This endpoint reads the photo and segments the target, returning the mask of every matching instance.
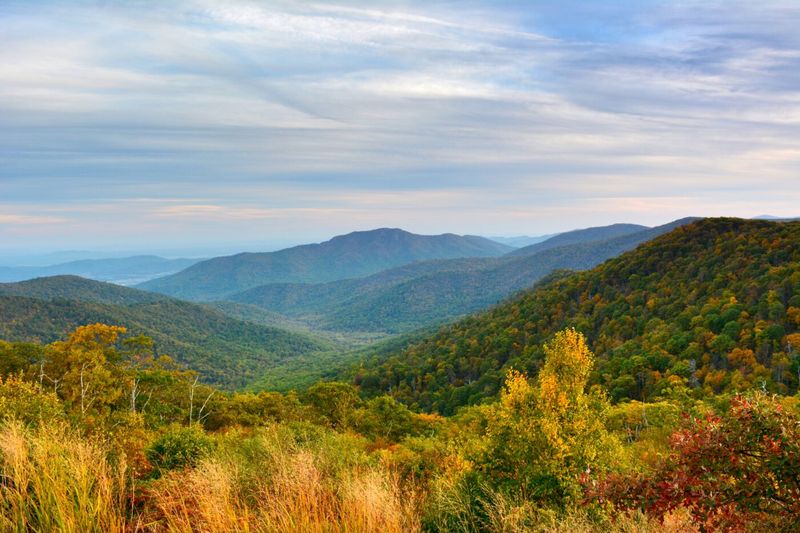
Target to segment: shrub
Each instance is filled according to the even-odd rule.
[[[213,442],[198,425],[190,427],[183,427],[173,428],[156,439],[145,451],[146,456],[152,465],[154,477],[160,477],[165,471],[195,467],[205,457],[209,454],[213,447]]]
[[[720,415],[709,415],[703,418],[687,418],[683,428],[672,435],[671,452],[649,475],[638,474],[609,476],[591,493],[595,498],[612,502],[622,509],[640,509],[657,517],[685,507],[692,515],[696,523],[709,530],[743,530],[748,523],[760,523],[764,530],[796,530],[800,525],[800,451],[800,421],[796,415],[787,412],[777,399],[761,392],[733,398],[729,410]]]
[[[4,380],[0,376],[0,418],[7,420],[18,420],[26,425],[36,425],[40,422],[64,418],[63,406],[54,393],[42,390],[38,385],[25,381],[16,376],[9,376]]]

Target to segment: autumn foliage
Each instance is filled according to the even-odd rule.
[[[614,503],[620,509],[641,509],[649,514],[661,517],[679,508],[687,508],[696,521],[708,530],[743,530],[747,524],[759,523],[763,529],[770,523],[779,530],[796,530],[800,525],[800,429],[797,416],[788,414],[777,399],[762,393],[732,398],[729,409],[721,415],[709,415],[703,418],[686,418],[681,429],[673,434],[670,441],[672,452],[651,472],[629,475],[611,475],[589,491],[594,498]]]

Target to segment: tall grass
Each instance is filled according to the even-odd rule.
[[[363,444],[359,439],[307,427],[291,429],[277,427],[246,436],[238,434],[223,438],[217,454],[204,460],[197,468],[169,474],[156,482],[150,489],[145,511],[146,523],[156,524],[169,531],[258,532],[411,532],[420,530],[415,497],[402,488],[396,477],[361,451]]]
[[[101,445],[89,439],[82,438],[60,424],[30,430],[18,422],[8,422],[0,430],[0,531],[51,531],[84,533],[99,532],[123,532],[126,527],[125,513],[126,471],[124,463],[111,468]]]

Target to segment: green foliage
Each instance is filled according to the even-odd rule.
[[[615,401],[626,399],[649,400],[667,396],[676,385],[684,385],[696,396],[758,388],[784,393],[798,391],[800,338],[791,341],[800,329],[800,224],[730,219],[706,219],[677,229],[590,271],[556,280],[528,291],[489,311],[468,318],[442,329],[439,333],[391,357],[378,356],[358,370],[356,380],[367,393],[380,394],[388,391],[410,406],[451,414],[460,406],[478,403],[499,393],[504,373],[510,366],[535,376],[545,359],[541,344],[562,328],[574,327],[585,334],[598,359],[588,382],[604,387]]]
[[[24,380],[20,377],[11,375],[4,379],[0,376],[0,419],[7,421],[14,420],[19,421],[29,426],[45,423],[50,424],[65,417],[64,408],[56,395],[48,391],[44,391],[36,384]]]
[[[213,442],[199,426],[193,425],[188,427],[172,427],[156,439],[146,448],[145,453],[153,468],[153,476],[158,477],[168,471],[196,466],[199,462],[210,453],[213,448]]]
[[[305,402],[320,421],[334,428],[346,428],[350,426],[354,409],[358,406],[361,400],[358,390],[351,384],[336,382],[321,382],[309,388],[304,395]]]
[[[367,401],[362,409],[354,414],[355,420],[354,425],[358,432],[374,440],[379,438],[390,441],[398,441],[404,436],[416,433],[415,422],[415,414],[406,407],[390,396],[380,396]]]
[[[29,367],[39,361],[43,358],[43,350],[41,346],[33,343],[11,343],[0,340],[0,376],[9,375],[27,371]]]
[[[212,430],[235,425],[246,427],[255,427],[276,422],[285,422],[298,420],[303,417],[302,407],[296,394],[292,393],[284,394],[263,391],[257,394],[253,393],[233,393],[229,396],[214,397],[209,407],[209,415],[204,424],[208,428]]]

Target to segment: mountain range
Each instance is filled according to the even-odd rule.
[[[311,324],[321,329],[399,333],[442,322],[492,305],[519,290],[528,288],[553,271],[562,269],[581,270],[589,268],[670,230],[694,220],[690,218],[653,228],[630,224],[619,224],[564,233],[537,244],[515,250],[502,257],[461,259],[418,262],[362,278],[337,281],[320,284],[267,284],[227,296],[228,300],[254,305]]]
[[[391,268],[423,260],[475,257],[496,257],[511,251],[512,247],[481,237],[447,234],[432,236],[417,235],[398,229],[383,228],[369,231],[361,231],[335,237],[323,243],[303,245],[269,253],[245,253],[202,261],[178,273],[140,284],[140,288],[194,301],[220,300],[247,289],[270,283],[316,283],[367,276]]]
[[[159,350],[200,371],[205,379],[229,387],[247,387],[256,383],[276,388],[300,385],[344,367],[344,363],[381,351],[364,348],[371,342],[402,333],[410,334],[407,339],[421,338],[419,331],[492,306],[519,291],[568,275],[565,271],[586,270],[676,228],[690,223],[695,219],[682,219],[653,229],[628,223],[567,232],[517,250],[482,238],[450,236],[422,237],[399,230],[379,230],[349,234],[318,245],[293,248],[271,254],[246,254],[201,262],[176,275],[153,282],[197,276],[196,269],[208,275],[205,287],[198,287],[197,295],[209,290],[222,294],[221,286],[227,286],[231,266],[254,275],[253,265],[269,265],[259,271],[278,272],[277,265],[300,264],[304,258],[311,258],[299,270],[306,275],[323,275],[325,261],[332,260],[339,271],[376,268],[378,264],[404,263],[366,276],[318,283],[269,283],[230,294],[212,302],[188,302],[159,293],[88,280],[74,276],[56,276],[0,285],[0,338],[48,342],[56,339],[74,326],[92,322],[114,323],[154,338]],[[484,256],[411,261],[429,255],[457,255],[461,253],[480,253]]]

